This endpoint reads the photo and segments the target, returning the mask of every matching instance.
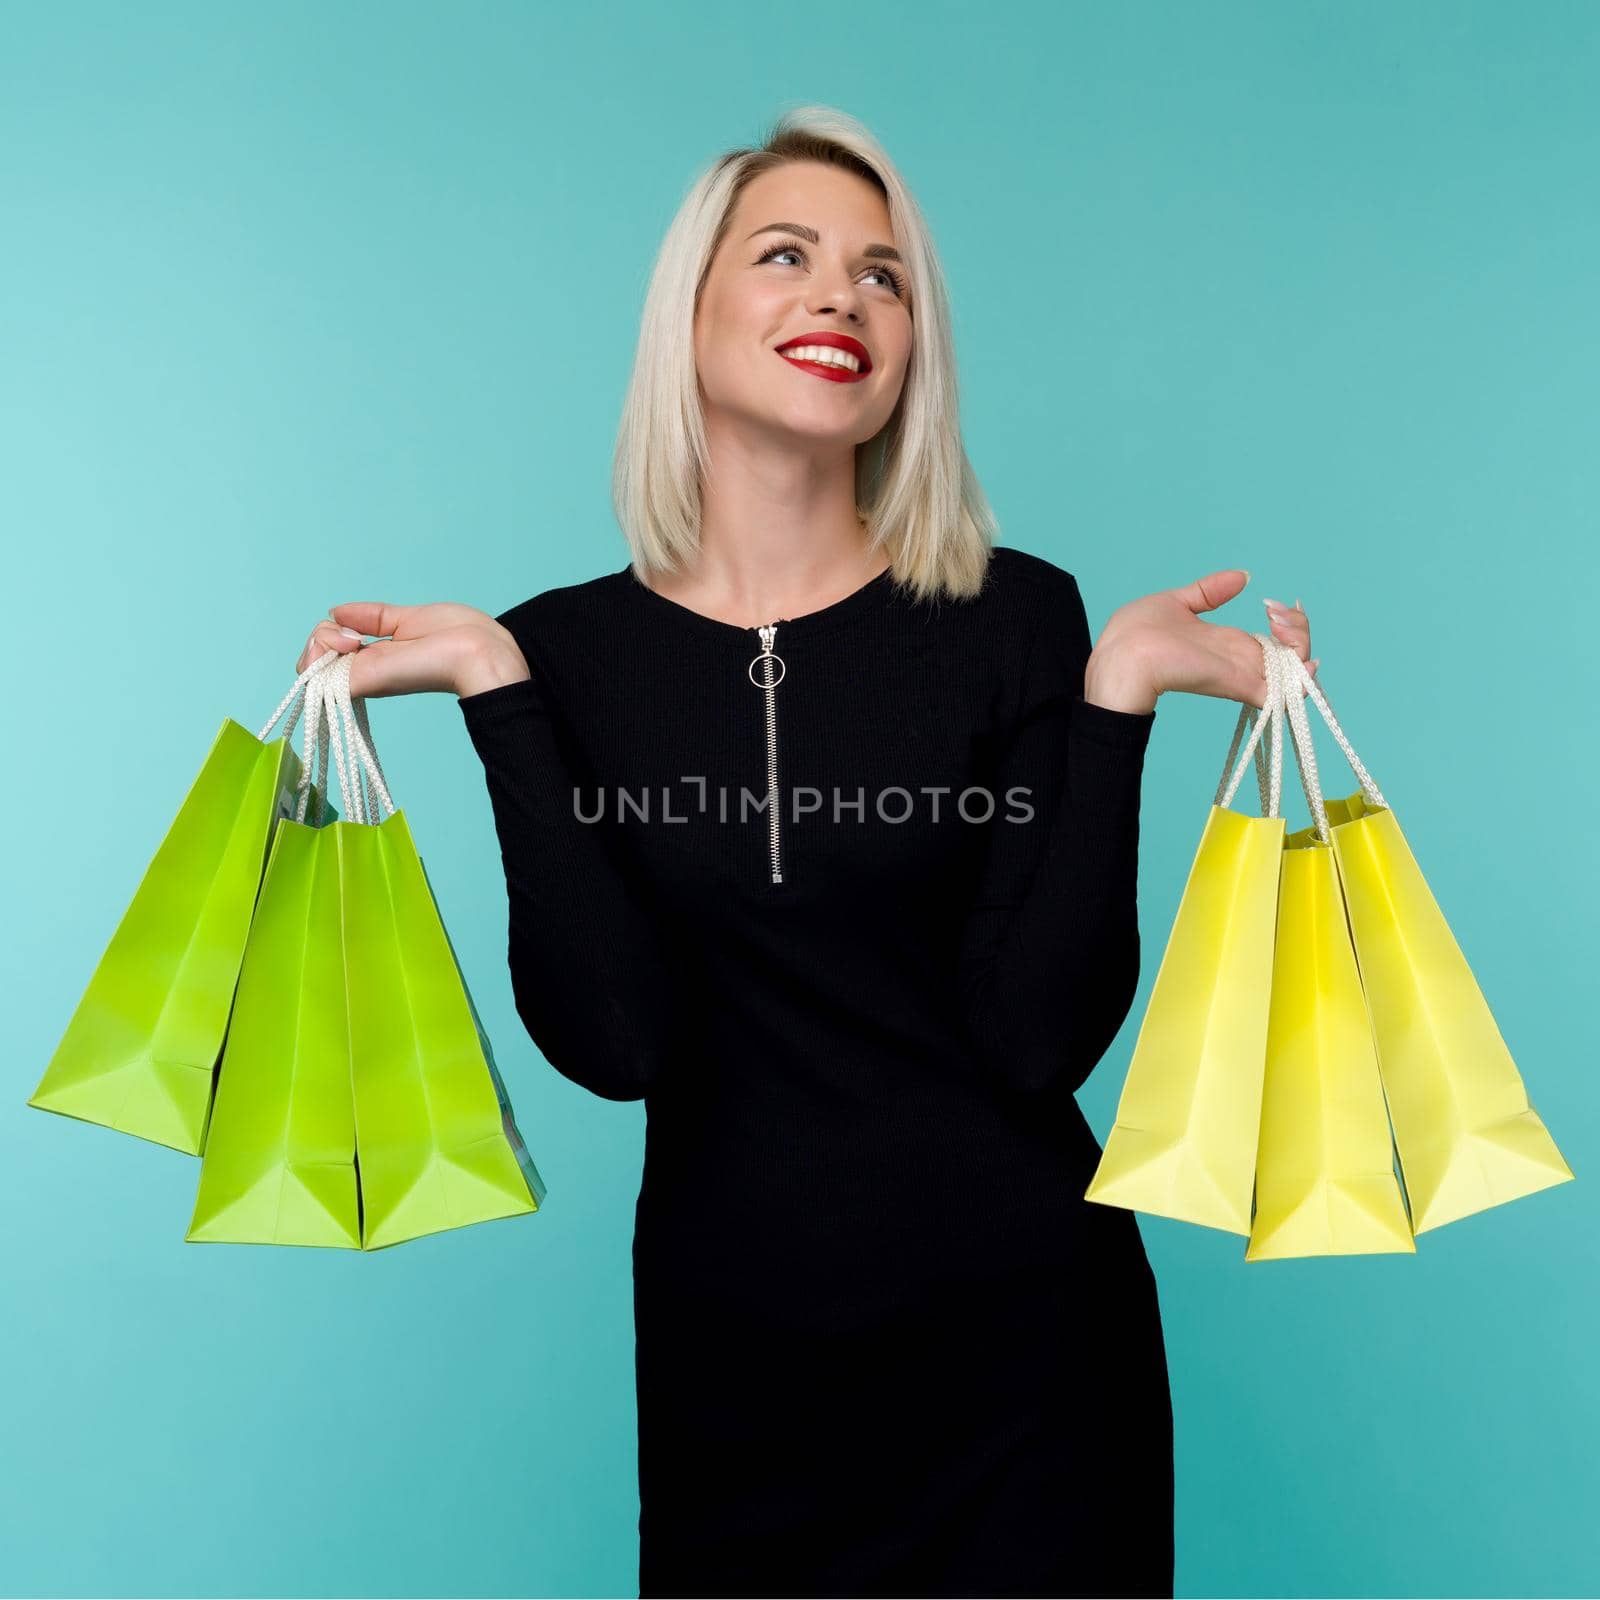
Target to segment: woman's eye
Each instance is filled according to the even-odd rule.
[[[776,245],[770,247],[759,256],[756,264],[761,264],[771,261],[775,261],[782,256],[795,256],[803,259],[804,251],[797,245]],[[904,281],[893,268],[883,265],[869,269],[869,274],[883,278],[891,291],[897,295],[902,295],[904,288]]]

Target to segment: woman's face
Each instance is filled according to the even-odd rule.
[[[889,420],[903,388],[913,337],[908,274],[897,258],[885,200],[870,182],[837,168],[810,161],[790,163],[762,174],[746,186],[707,276],[695,317],[694,341],[702,404],[724,420],[810,445],[852,447],[873,438]],[[814,343],[813,335],[838,336],[860,364],[817,366],[778,352],[780,346]],[[838,360],[841,350],[826,345],[825,356]]]

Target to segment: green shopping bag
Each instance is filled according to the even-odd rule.
[[[117,1129],[194,1155],[204,1147],[218,1056],[224,1041],[246,940],[267,857],[279,822],[305,806],[310,788],[290,743],[308,668],[258,735],[226,718],[103,954],[28,1105]],[[289,707],[294,709],[284,733],[269,745],[267,735]]]
[[[372,1250],[445,1229],[537,1209],[545,1190],[515,1128],[499,1077],[403,813],[396,810],[378,825],[337,824],[345,932],[344,956],[365,1249]]]
[[[189,1240],[337,1245],[374,1250],[428,1233],[537,1210],[546,1190],[529,1156],[403,814],[395,810],[373,748],[364,705],[349,698],[349,656],[335,656],[307,693],[308,728],[317,728],[319,767],[331,741],[348,818],[317,830],[287,823],[280,831],[246,958]],[[383,823],[368,822],[380,803],[390,812]]]
[[[335,832],[285,819],[277,831],[248,941],[222,1062],[193,1214],[186,1238],[198,1242],[248,1242],[360,1248],[361,1232],[343,973],[338,850]]]

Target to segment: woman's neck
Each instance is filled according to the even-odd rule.
[[[826,463],[791,451],[761,452],[744,439],[735,444],[712,435],[714,469],[708,473],[703,494],[700,545],[692,571],[654,577],[649,586],[666,597],[714,618],[742,627],[820,609],[852,593],[891,565],[886,551],[872,546],[865,522],[856,509],[853,452]]]

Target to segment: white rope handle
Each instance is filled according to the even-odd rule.
[[[1263,667],[1267,686],[1265,703],[1260,709],[1248,703],[1242,703],[1214,802],[1217,806],[1226,808],[1231,804],[1248,762],[1255,757],[1263,817],[1275,818],[1280,815],[1284,710],[1282,675],[1274,669],[1272,653],[1277,643],[1267,635],[1256,632],[1253,636],[1263,650]],[[1261,735],[1271,725],[1270,775]],[[1247,728],[1249,737],[1235,767],[1235,758]]]
[[[293,684],[256,737],[265,744],[272,729],[284,712],[293,704],[294,710],[281,736],[292,739],[294,728],[301,714],[304,697],[311,679],[334,652],[330,650],[310,663],[296,678]]]
[[[379,801],[390,815],[396,810],[374,746],[365,700],[352,700],[349,689],[350,652],[329,650],[313,661],[302,671],[257,736],[263,743],[286,709],[294,707],[282,735],[290,740],[303,709],[306,719],[303,737],[302,766],[295,820],[305,823],[315,767],[318,804],[314,826],[321,826],[326,812],[328,757],[332,749],[347,820],[364,823],[374,820]]]
[[[330,649],[307,664],[256,736],[264,744],[286,709],[293,708],[281,735],[292,743],[294,730],[303,710],[306,718],[295,821],[305,822],[314,764],[316,768],[315,786],[318,794],[318,811],[315,825],[320,826],[325,810],[328,746],[326,731],[323,727],[323,698],[320,674],[336,652]],[[312,753],[313,743],[316,747],[315,764]]]
[[[363,702],[352,701],[349,688],[351,653],[330,652],[331,658],[313,680],[308,693],[317,700],[319,759],[325,767],[327,745],[331,745],[337,768],[347,820],[363,825],[376,821],[379,800],[390,815],[396,809],[372,744]]]
[[[1356,773],[1364,792],[1374,805],[1387,810],[1386,802],[1350,745],[1308,668],[1293,648],[1274,641],[1273,667],[1280,680],[1280,693],[1286,708],[1302,782],[1320,843],[1331,844],[1331,837],[1309,718],[1304,703],[1306,691],[1315,700]]]
[[[1300,683],[1289,662],[1300,660],[1293,648],[1276,642],[1273,653],[1273,670],[1278,674],[1302,785],[1321,842],[1327,845],[1331,842],[1310,727]]]
[[[355,820],[371,823],[376,819],[377,805],[370,803],[373,798],[381,802],[387,814],[392,815],[396,809],[373,745],[364,700],[352,700],[349,684],[353,652],[340,653],[328,669],[336,705],[343,722],[345,740],[354,757],[359,757],[360,765],[353,776],[353,787],[359,815]],[[363,796],[363,779],[367,787]]]
[[[1287,649],[1285,664],[1291,683],[1303,688],[1316,705],[1350,764],[1366,797],[1377,807],[1388,809],[1387,802],[1356,753],[1331,709],[1323,691],[1307,666],[1292,649]],[[1298,703],[1301,697],[1297,694],[1291,697]]]
[[[315,764],[318,807],[313,826],[323,827],[326,817],[327,773],[330,747],[335,757],[345,816],[351,817],[349,786],[342,747],[337,739],[328,693],[330,664],[338,652],[329,650],[312,665],[305,698],[306,718],[300,789],[296,820],[305,823],[313,768]]]

